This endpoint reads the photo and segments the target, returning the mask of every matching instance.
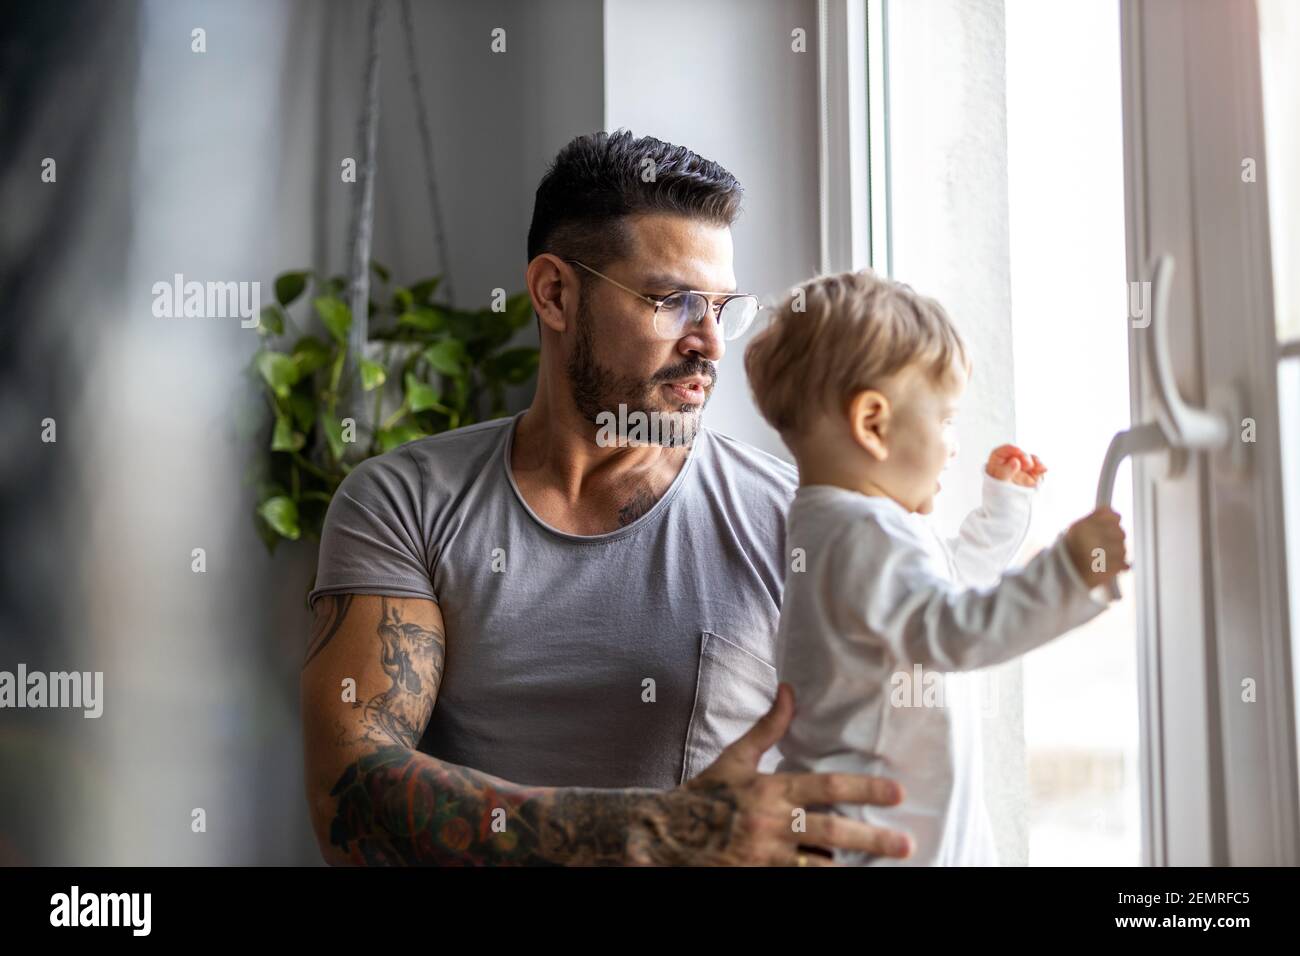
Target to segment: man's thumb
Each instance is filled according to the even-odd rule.
[[[747,764],[756,767],[765,752],[780,741],[785,734],[794,714],[794,697],[793,690],[788,683],[783,682],[778,685],[777,695],[770,710],[754,724],[752,728],[728,748],[736,756],[745,760]]]

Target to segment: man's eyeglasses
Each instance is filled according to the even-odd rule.
[[[757,296],[748,294],[713,294],[692,290],[677,291],[663,296],[646,295],[633,290],[576,259],[565,259],[655,306],[653,324],[656,335],[664,339],[677,339],[695,327],[710,313],[714,314],[724,340],[735,340],[747,330],[760,310],[760,303]],[[715,305],[711,300],[711,295],[717,295],[719,301]]]

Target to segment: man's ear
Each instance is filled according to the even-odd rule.
[[[558,257],[549,253],[541,253],[528,264],[525,275],[527,288],[535,311],[542,325],[556,332],[562,332],[567,329],[570,313],[576,313],[577,299],[579,292],[577,280],[570,266]]]
[[[882,462],[888,458],[887,436],[892,413],[892,406],[889,399],[877,389],[867,389],[857,393],[850,399],[848,408],[850,431],[855,441],[875,459]]]

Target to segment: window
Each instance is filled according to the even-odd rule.
[[[1081,0],[1043,4],[1040,0],[1006,0],[1006,79],[1010,216],[1013,368],[1017,431],[1053,468],[1041,493],[1032,550],[1049,545],[1054,535],[1093,508],[1099,469],[1112,434],[1130,426],[1119,17],[1115,5]],[[1025,659],[1025,731],[1030,789],[1029,864],[1034,865],[1138,865],[1141,861],[1137,636],[1133,587],[1128,584],[1122,601],[1098,618]],[[1128,519],[1132,516],[1131,482],[1126,471],[1117,484],[1113,507]]]
[[[1098,471],[1111,436],[1129,425],[1122,127],[1118,15],[1114,6],[1082,0],[1048,4],[1035,0],[990,4],[885,3],[868,6],[868,51],[877,50],[870,117],[872,259],[884,270],[943,301],[977,352],[956,470],[963,485],[946,491],[939,515],[953,525],[976,503],[983,460],[992,447],[1012,439],[1041,456],[1051,469],[1022,561],[1093,508]],[[1137,865],[1141,857],[1139,797],[1136,625],[1131,595],[1097,620],[1017,662],[990,672],[985,741],[987,797],[1004,863]],[[1116,509],[1129,514],[1125,483]]]
[[[1294,700],[1300,700],[1300,587],[1300,267],[1300,184],[1293,172],[1300,167],[1300,45],[1300,5],[1288,0],[1258,0],[1263,110],[1275,319],[1279,348],[1278,381],[1282,467],[1286,517],[1286,548],[1288,556],[1293,669],[1295,667]]]
[[[1133,564],[1124,601],[1091,625],[990,674],[1003,705],[985,727],[987,796],[1003,862],[1183,865],[1300,863],[1300,781],[1294,701],[1300,696],[1287,591],[1296,592],[1300,505],[1282,498],[1300,488],[1300,286],[1291,264],[1300,246],[1297,117],[1298,10],[1287,0],[1198,4],[1025,0],[968,3],[822,0],[822,270],[873,265],[943,301],[977,351],[957,474],[974,479],[987,449],[1013,435],[1054,467],[1041,496],[1037,546],[1095,504],[1094,487],[1109,437],[1138,423],[1177,448],[1144,448],[1117,484],[1114,503],[1126,517]],[[977,482],[946,486],[940,516],[954,522],[976,502]],[[1156,260],[1173,263],[1169,300],[1158,319],[1149,312]],[[1199,411],[1199,431],[1169,409]]]

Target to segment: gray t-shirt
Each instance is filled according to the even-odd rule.
[[[509,467],[510,448],[521,413],[412,442],[359,465],[343,482],[330,505],[321,541],[317,585],[309,597],[344,592],[422,597],[438,601],[446,629],[445,671],[434,712],[418,749],[433,756],[526,785],[669,788],[697,774],[769,709],[776,693],[775,642],[783,586],[786,512],[797,489],[797,469],[772,455],[702,426],[680,473],[660,500],[634,523],[605,534],[579,537],[546,525],[523,500]],[[773,770],[781,758],[774,747],[759,766]]]

